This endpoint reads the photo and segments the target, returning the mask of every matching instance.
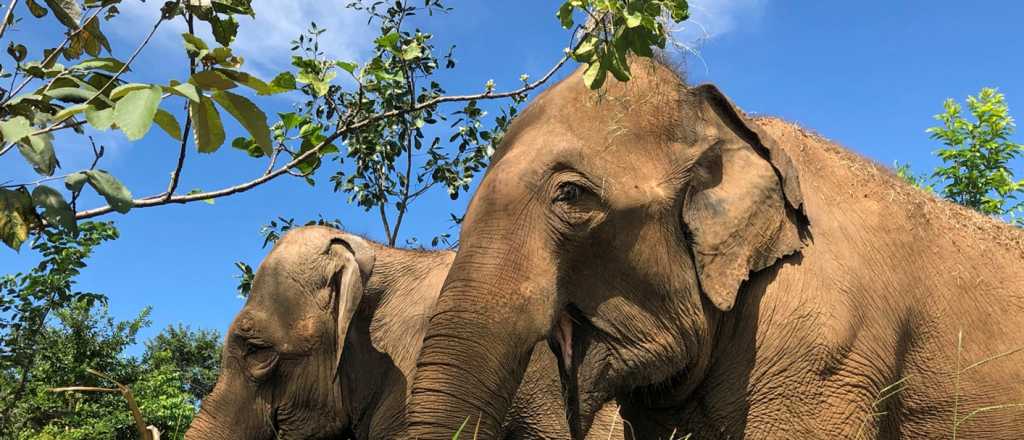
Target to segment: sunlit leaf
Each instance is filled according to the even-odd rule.
[[[22,139],[18,144],[18,148],[23,157],[32,164],[34,170],[41,175],[50,176],[54,173],[58,163],[54,151],[52,143],[54,136],[50,133],[43,133],[28,136]]]
[[[189,106],[190,115],[193,122],[193,132],[198,150],[203,153],[211,153],[217,150],[224,142],[225,138],[225,134],[219,113],[215,107],[212,100],[204,96],[200,96],[200,103]]]
[[[21,245],[28,237],[29,230],[38,224],[38,219],[32,204],[31,196],[23,187],[15,190],[0,189],[0,238],[6,245],[15,250],[19,250]]]
[[[98,130],[104,131],[110,128],[114,121],[114,108],[112,107],[98,109],[90,105],[85,112],[85,116],[88,123]]]
[[[245,97],[225,91],[214,92],[213,98],[219,105],[227,111],[253,136],[254,140],[263,150],[264,154],[269,155],[272,153],[272,146],[269,128],[266,121],[266,114],[254,104]]]
[[[176,118],[170,113],[162,109],[157,109],[154,120],[159,127],[175,140],[181,140],[181,128]]]
[[[81,19],[81,10],[76,0],[45,0],[45,2],[53,12],[60,22],[66,27],[70,29],[77,30]]]
[[[162,90],[160,86],[153,85],[146,89],[132,91],[116,102],[114,114],[114,119],[121,131],[126,135],[129,140],[138,140],[145,136],[152,124],[162,97]]]

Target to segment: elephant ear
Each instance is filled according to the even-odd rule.
[[[336,333],[335,377],[336,377],[350,324],[364,294],[365,283],[372,273],[375,257],[374,249],[364,240],[355,236],[346,234],[331,238],[325,253],[332,259],[332,272],[328,289],[325,291],[326,296],[320,300],[321,308],[332,313],[335,317]]]
[[[683,222],[688,231],[699,280],[704,293],[719,310],[728,311],[733,308],[741,283],[753,273],[770,266],[783,257],[802,249],[801,231],[806,225],[797,171],[788,155],[755,124],[750,122],[715,86],[704,85],[693,89],[699,99],[705,131],[701,136],[710,140],[710,146],[699,152],[691,170],[691,178],[683,208]]]

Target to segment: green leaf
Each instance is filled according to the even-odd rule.
[[[189,56],[200,58],[209,50],[207,45],[200,37],[187,33],[182,34],[185,49]]]
[[[214,70],[208,70],[194,74],[189,81],[203,89],[208,90],[225,90],[237,87],[237,84],[222,73]]]
[[[629,28],[634,28],[640,26],[642,23],[643,15],[637,11],[632,11],[627,10],[622,13],[624,14],[626,25]]]
[[[385,35],[379,37],[375,40],[375,44],[379,47],[387,49],[397,49],[397,45],[399,41],[400,37],[399,33],[397,31],[393,31]]]
[[[31,14],[36,18],[41,18],[45,16],[48,12],[46,8],[40,5],[34,0],[28,0],[26,2]]]
[[[82,103],[87,101],[93,97],[95,93],[75,87],[61,87],[48,90],[44,93],[44,95],[58,100],[63,102],[74,103]]]
[[[401,58],[404,60],[412,60],[419,57],[423,55],[422,47],[415,41],[404,47],[401,53]]]
[[[145,136],[152,124],[162,97],[162,90],[160,86],[153,85],[146,89],[132,91],[115,103],[114,119],[121,131],[126,135],[129,140],[138,140]]]
[[[175,140],[181,140],[181,128],[175,117],[170,113],[162,109],[157,109],[154,119],[158,126],[162,129]]]
[[[118,73],[125,65],[120,61],[114,58],[107,57],[105,58],[93,58],[82,62],[73,67],[76,68],[90,70],[94,69],[98,70],[102,70],[113,73]]]
[[[297,88],[296,80],[294,75],[290,72],[284,72],[279,74],[271,81],[270,85],[276,89],[280,89],[281,91],[294,90]]]
[[[53,12],[60,22],[66,27],[73,30],[79,29],[79,22],[81,18],[81,10],[76,0],[45,0],[45,2]]]
[[[63,109],[57,113],[53,116],[53,122],[56,123],[62,122],[67,119],[77,114],[85,112],[90,106],[85,104],[78,104],[76,105],[67,107]]]
[[[117,87],[112,90],[111,91],[109,96],[111,100],[116,100],[126,95],[131,92],[150,88],[153,85],[142,83],[129,83]]]
[[[86,119],[88,123],[98,130],[103,131],[108,130],[112,125],[114,121],[114,108],[110,107],[102,109],[98,109],[90,105],[85,112]]]
[[[262,96],[271,95],[287,91],[287,90],[275,87],[248,73],[227,69],[216,69],[220,72],[236,83],[247,87],[257,92],[257,94]]]
[[[200,103],[189,106],[189,110],[193,124],[193,132],[198,150],[202,153],[211,153],[217,150],[224,143],[225,135],[220,116],[213,103],[208,97],[200,96]]]
[[[558,11],[556,15],[560,22],[563,28],[568,29],[572,27],[574,23],[573,16],[572,16],[574,8],[571,1],[565,1],[561,6]]]
[[[237,34],[239,25],[233,16],[228,16],[223,19],[216,15],[214,15],[210,21],[211,29],[215,39],[220,45],[227,47],[233,42]]]
[[[28,237],[29,230],[38,223],[37,215],[32,205],[31,195],[23,188],[19,188],[15,190],[0,189],[0,239],[11,248],[18,251],[21,245]]]
[[[35,205],[43,209],[43,217],[49,224],[58,226],[77,234],[77,226],[74,212],[61,194],[51,187],[44,185],[40,185],[33,190],[32,195],[32,199]]]
[[[88,183],[100,194],[104,197],[109,205],[116,211],[120,213],[127,213],[133,207],[132,196],[131,192],[117,179],[105,171],[101,170],[89,170],[84,172],[88,179]]]
[[[243,137],[236,137],[231,144],[232,147],[246,152],[251,157],[255,158],[264,157],[263,151],[252,139]]]
[[[609,70],[618,81],[626,82],[630,80],[631,74],[625,56],[625,49],[621,50],[617,47],[613,46],[608,49],[603,64],[607,64]]]
[[[27,136],[33,131],[30,122],[24,117],[20,116],[16,116],[1,122],[0,123],[0,132],[3,136],[4,142],[11,143],[16,142]]]
[[[590,64],[584,72],[583,79],[588,88],[595,90],[600,89],[605,81],[607,70],[603,63],[596,61]]]
[[[50,176],[52,175],[58,163],[54,151],[52,144],[53,136],[50,132],[37,135],[32,135],[22,139],[18,145],[19,150],[23,157],[32,164],[35,171],[41,175]]]
[[[212,5],[215,12],[223,14],[237,14],[253,16],[254,12],[251,6],[252,0],[212,0]]]
[[[245,97],[225,91],[220,91],[213,94],[213,99],[223,108],[227,111],[252,135],[254,140],[263,150],[264,154],[271,155],[273,146],[271,142],[269,129],[266,119],[266,114],[254,104]]]
[[[66,188],[73,193],[79,192],[88,180],[88,176],[83,172],[77,172],[68,175],[64,181]]]
[[[164,91],[180,96],[184,97],[195,103],[199,103],[199,95],[198,91],[194,85],[189,83],[177,83],[177,81],[172,81],[170,87],[166,87]]]
[[[286,129],[293,129],[297,127],[301,124],[306,121],[306,118],[297,114],[293,112],[287,113],[278,113],[279,117],[280,117],[283,124]]]
[[[355,71],[358,67],[358,64],[353,62],[340,61],[336,61],[334,64],[343,70],[353,75]]]

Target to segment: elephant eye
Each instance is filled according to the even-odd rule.
[[[268,344],[259,340],[249,340],[246,346],[244,358],[247,368],[252,376],[258,380],[262,380],[272,372],[277,363],[279,357],[276,351]]]
[[[586,190],[578,184],[571,182],[565,182],[558,186],[557,192],[553,201],[555,202],[572,203],[579,201]]]

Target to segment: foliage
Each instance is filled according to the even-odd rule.
[[[901,164],[897,161],[892,165],[898,177],[912,186],[922,189],[928,192],[935,192],[935,183],[930,178],[930,176],[923,174],[915,174],[912,169],[910,163],[905,163]]]
[[[80,232],[77,238],[68,231],[61,229],[48,230],[32,244],[32,248],[43,256],[42,261],[29,272],[4,275],[0,280],[0,371],[3,371],[4,382],[0,388],[0,429],[4,429],[11,419],[8,415],[12,409],[12,403],[22,398],[28,390],[28,382],[39,358],[39,348],[44,345],[42,341],[46,334],[46,323],[52,313],[80,303],[89,306],[105,298],[97,293],[74,291],[75,278],[85,266],[85,260],[100,243],[117,238],[118,231],[109,223],[86,222],[80,225]]]
[[[575,22],[573,14],[576,9],[582,10],[589,20],[585,26],[586,34],[571,52],[573,59],[589,65],[582,78],[591,89],[601,88],[609,71],[618,81],[628,81],[631,76],[627,58],[630,53],[644,57],[652,57],[652,47],[664,49],[667,39],[667,33],[659,18],[665,16],[677,23],[689,18],[688,2],[684,0],[642,0],[622,1],[600,0],[573,0],[564,2],[556,14],[564,28],[571,29]]]
[[[86,266],[85,261],[100,243],[118,238],[117,230],[109,223],[82,222],[77,238],[70,230],[48,229],[32,243],[32,248],[43,256],[42,261],[28,272],[7,275],[0,279],[0,438],[57,439],[135,438],[134,425],[120,395],[97,394],[53,393],[50,388],[70,385],[103,386],[86,368],[104,372],[130,385],[149,423],[157,426],[170,438],[181,438],[196,409],[200,396],[212,386],[219,366],[220,338],[215,332],[193,331],[183,327],[171,327],[148,342],[141,358],[127,357],[125,351],[135,343],[138,332],[148,325],[148,308],[129,321],[115,321],[107,312],[106,297],[100,294],[74,290],[75,278]]]
[[[146,343],[146,349],[141,358],[125,356],[126,349],[135,344],[138,331],[149,325],[148,308],[129,321],[117,321],[109,316],[105,305],[88,306],[83,300],[55,313],[59,324],[47,328],[35,355],[38,359],[31,373],[27,393],[14,406],[11,419],[17,423],[0,434],[1,438],[44,439],[89,439],[104,438],[135,439],[137,434],[124,400],[119,394],[54,393],[49,390],[54,387],[72,385],[108,387],[108,383],[86,372],[87,368],[105,372],[123,383],[129,384],[147,423],[156,426],[162,433],[162,438],[181,439],[197,409],[200,396],[213,386],[219,366],[219,334],[203,331],[195,332],[183,327],[170,327]]]
[[[316,183],[312,176],[328,155],[341,166],[330,176],[336,190],[348,194],[351,200],[380,214],[389,244],[395,245],[406,209],[419,195],[437,185],[445,187],[452,198],[458,197],[487,160],[526,94],[544,84],[570,57],[589,65],[585,79],[592,88],[599,88],[607,71],[620,80],[629,80],[628,53],[650,57],[652,47],[664,47],[666,31],[659,17],[678,22],[688,17],[685,0],[564,0],[556,15],[564,27],[572,29],[576,13],[589,17],[591,25],[577,26],[573,37],[579,41],[542,78],[531,82],[525,73],[519,88],[498,93],[492,80],[484,84],[481,93],[449,96],[432,74],[455,66],[452,48],[443,56],[436,56],[431,33],[408,29],[410,19],[450,11],[437,0],[426,0],[421,8],[406,0],[353,2],[348,7],[365,12],[379,29],[372,58],[363,63],[327,59],[318,46],[324,30],[314,25],[295,41],[292,67],[267,81],[244,70],[244,60],[230,48],[241,24],[236,15],[255,16],[251,0],[165,1],[149,33],[125,60],[116,57],[100,26],[116,26],[119,0],[53,1],[27,3],[33,18],[11,17],[0,24],[0,37],[23,20],[54,19],[67,29],[64,40],[51,49],[38,50],[10,40],[7,49],[13,63],[0,68],[0,77],[12,78],[10,88],[0,87],[0,157],[16,148],[41,178],[34,182],[0,183],[0,239],[16,250],[30,235],[55,226],[74,231],[76,221],[116,211],[126,213],[135,208],[210,200],[243,192],[288,173]],[[54,146],[54,133],[73,131],[88,138],[89,133],[118,130],[131,142],[145,137],[154,124],[178,145],[179,156],[164,192],[139,199],[113,175],[97,167],[104,148],[93,146],[95,158],[90,168],[59,174],[60,162]],[[216,153],[231,138],[230,146],[269,163],[263,175],[216,191],[179,193],[179,183],[190,145],[200,153]],[[159,28],[172,21],[185,22],[182,65],[188,65],[188,75],[156,83],[129,81],[132,64]],[[264,109],[274,94],[296,94],[303,103],[271,120]],[[513,104],[486,126],[480,100],[511,99]],[[107,206],[81,211],[76,204],[86,185],[106,200]],[[428,127],[445,123],[452,132],[446,142],[424,135]],[[223,124],[225,114],[238,121],[243,132],[230,137]],[[208,24],[216,41],[205,41],[194,34],[196,24]],[[65,192],[46,183],[63,179]],[[454,109],[442,108],[445,103],[462,103]],[[32,53],[43,53],[40,60],[28,60]],[[351,78],[350,82],[335,81],[340,74]],[[427,159],[414,161],[414,153]]]
[[[1012,216],[1024,209],[1024,203],[1017,200],[1024,190],[1024,180],[1015,180],[1013,172],[1008,166],[1011,161],[1024,155],[1024,145],[1009,140],[1015,129],[1014,119],[1010,116],[1004,95],[991,88],[985,88],[976,96],[968,96],[967,101],[968,110],[975,121],[971,121],[962,114],[962,106],[949,98],[944,103],[944,112],[934,116],[943,126],[928,128],[932,138],[946,145],[936,153],[945,164],[936,169],[933,175],[943,181],[942,193],[948,199],[987,215],[998,216]]]

